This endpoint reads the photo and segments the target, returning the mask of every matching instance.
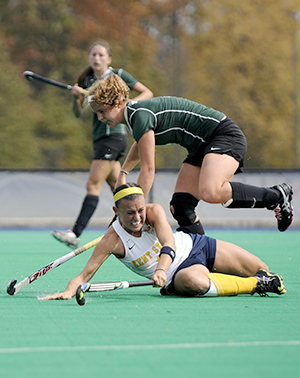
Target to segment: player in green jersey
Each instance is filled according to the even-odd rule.
[[[89,178],[87,182],[87,193],[85,197],[78,217],[73,227],[65,232],[57,231],[53,231],[53,236],[58,240],[65,243],[72,248],[77,248],[79,237],[87,225],[95,210],[98,204],[101,187],[105,180],[113,191],[120,169],[120,157],[124,156],[127,143],[127,133],[124,124],[120,123],[113,130],[95,116],[93,120],[93,134],[94,156],[91,165]],[[84,98],[83,93],[85,89],[90,87],[95,82],[113,74],[117,74],[120,79],[131,89],[135,90],[139,94],[133,99],[138,100],[153,97],[152,92],[145,86],[124,70],[120,69],[114,69],[109,66],[112,60],[112,50],[110,46],[107,42],[102,40],[95,43],[91,46],[89,53],[89,66],[82,72],[72,90],[74,96],[73,107],[73,111],[76,117],[80,117]]]
[[[175,143],[185,147],[188,151],[188,156],[184,161],[177,179],[175,190],[170,205],[172,214],[180,226],[178,230],[196,233],[205,233],[195,210],[196,206],[200,200],[210,203],[220,203],[229,208],[265,208],[275,211],[279,231],[285,231],[293,221],[293,208],[291,204],[293,190],[290,184],[284,183],[269,188],[253,186],[231,181],[235,173],[242,172],[246,153],[247,145],[245,137],[240,128],[223,113],[195,102],[186,99],[173,97],[160,97],[139,101],[129,101],[128,96],[128,89],[117,75],[112,75],[90,88],[88,102],[98,118],[112,128],[124,121],[135,140],[120,171],[116,186],[126,183],[126,176],[140,160],[141,166],[138,182],[142,187],[146,196],[152,186],[155,174],[155,145],[163,145]]]

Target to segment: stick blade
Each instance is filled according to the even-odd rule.
[[[10,295],[14,295],[15,293],[15,286],[17,282],[17,280],[13,280],[8,284],[7,289],[7,293]]]
[[[27,80],[31,81],[33,80],[32,75],[33,77],[33,72],[31,71],[26,70],[28,71],[24,71],[23,74]]]

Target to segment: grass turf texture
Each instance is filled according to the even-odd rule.
[[[280,273],[283,277],[288,293],[282,296],[272,295],[268,297],[250,296],[203,298],[161,297],[157,288],[141,287],[118,291],[101,293],[85,293],[86,305],[79,307],[74,297],[71,301],[37,301],[39,297],[63,290],[70,279],[79,273],[92,253],[93,248],[76,257],[38,279],[13,297],[6,294],[6,286],[13,279],[20,281],[45,265],[72,250],[54,240],[49,231],[17,231],[1,230],[0,234],[2,247],[0,253],[1,262],[0,369],[1,377],[61,377],[106,376],[111,378],[154,377],[252,377],[256,375],[300,377],[300,324],[299,317],[300,307],[299,292],[300,254],[299,231],[293,230],[282,234],[277,231],[208,230],[208,235],[240,245],[258,256],[269,265],[270,270]],[[104,264],[94,277],[93,282],[120,280],[141,280],[112,256]],[[87,230],[82,236],[81,245],[101,236],[101,232]]]

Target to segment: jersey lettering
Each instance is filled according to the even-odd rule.
[[[153,258],[150,251],[148,251],[140,257],[135,260],[132,261],[132,264],[136,267],[140,267],[147,263],[149,260]],[[159,253],[162,247],[161,246],[159,242],[158,242],[152,247],[152,251],[156,253],[157,254]]]

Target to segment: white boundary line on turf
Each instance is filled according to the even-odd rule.
[[[0,354],[34,353],[65,352],[74,352],[109,351],[154,350],[188,349],[201,348],[216,348],[239,347],[253,347],[296,346],[300,346],[300,340],[289,341],[261,341],[243,342],[239,342],[193,343],[148,345],[104,345],[86,346],[42,347],[31,347],[9,348],[0,348]]]

